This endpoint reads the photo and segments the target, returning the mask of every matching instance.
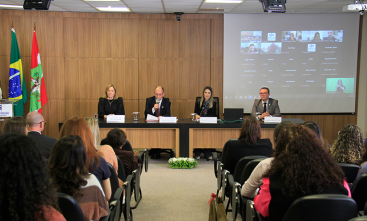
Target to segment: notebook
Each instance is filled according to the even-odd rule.
[[[229,121],[242,120],[243,118],[243,113],[244,109],[242,108],[224,108],[224,119],[225,121]]]

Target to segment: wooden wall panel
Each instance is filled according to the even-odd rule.
[[[210,20],[185,20],[181,23],[184,27],[180,29],[180,38],[182,39],[180,43],[183,45],[182,50],[182,56],[185,58],[210,58],[210,38],[211,40],[210,33]]]

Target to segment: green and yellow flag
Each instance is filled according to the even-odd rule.
[[[25,83],[23,74],[21,58],[20,56],[19,49],[15,32],[15,31],[12,27],[11,32],[12,30],[11,52],[10,60],[9,79],[9,92],[8,96],[10,100],[19,101],[17,105],[14,106],[14,116],[22,116],[23,118],[23,106],[26,101],[27,101],[28,97],[27,91]]]

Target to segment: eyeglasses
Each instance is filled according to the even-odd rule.
[[[41,124],[43,122],[44,122],[45,126],[47,122],[48,121],[42,121],[38,123]]]
[[[261,95],[265,95],[269,93],[267,93],[258,93]]]

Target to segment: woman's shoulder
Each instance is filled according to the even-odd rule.
[[[121,97],[119,97],[115,100],[117,100],[117,102],[123,102],[123,98]]]
[[[99,188],[102,192],[104,195],[104,192],[101,185],[99,181],[95,175],[90,173],[88,178],[86,179],[87,183],[84,187],[83,185],[82,188],[86,188],[88,187],[95,186]]]
[[[272,146],[271,140],[269,138],[265,138],[263,139],[259,139],[257,143],[261,145],[268,145]]]
[[[43,212],[45,220],[46,221],[66,221],[65,217],[58,211],[54,208],[51,206],[43,206]]]

